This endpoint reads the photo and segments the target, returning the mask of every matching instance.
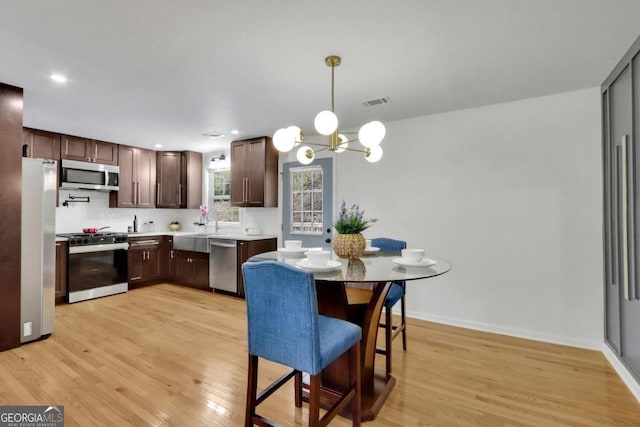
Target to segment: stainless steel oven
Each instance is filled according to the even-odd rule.
[[[72,303],[128,291],[127,274],[127,262],[128,246],[126,234],[102,233],[93,235],[65,235],[69,240],[68,275],[68,302]]]

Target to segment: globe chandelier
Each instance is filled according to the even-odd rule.
[[[274,134],[272,140],[276,149],[281,152],[288,152],[303,142],[307,145],[300,146],[297,151],[297,160],[303,164],[309,164],[314,160],[316,152],[329,151],[338,153],[349,151],[364,153],[365,159],[372,163],[380,160],[383,154],[380,144],[386,133],[385,125],[378,121],[372,121],[365,124],[357,132],[339,132],[338,127],[338,119],[334,112],[334,69],[341,64],[341,57],[334,55],[325,57],[325,64],[331,68],[331,110],[324,110],[317,114],[314,121],[315,130],[321,135],[328,136],[328,143],[305,141],[304,134],[298,126],[292,126],[278,129]],[[362,149],[350,147],[352,142],[359,142],[363,147]],[[320,147],[315,150],[308,145]],[[345,135],[352,135],[351,140]]]

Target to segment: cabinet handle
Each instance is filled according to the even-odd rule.
[[[630,298],[629,285],[629,265],[628,258],[629,254],[628,239],[628,196],[627,192],[628,186],[627,156],[628,142],[628,135],[623,135],[621,143],[620,159],[621,165],[621,186],[620,190],[621,194],[621,213],[622,255],[622,279],[624,290],[624,298],[629,301]]]
[[[175,255],[175,254],[174,250],[171,250],[170,253],[170,258],[173,259],[174,259]]]
[[[94,156],[93,161],[96,162],[97,156],[97,144],[94,144]]]
[[[159,204],[160,191],[161,185],[159,182],[157,185],[156,201],[156,205],[157,207],[160,203]]]
[[[178,199],[178,206],[181,207],[182,207],[182,184],[179,184],[178,190],[179,188]]]
[[[157,240],[153,239],[148,239],[150,240],[140,240],[136,241],[131,244],[132,247],[146,245],[158,245],[161,243]]]

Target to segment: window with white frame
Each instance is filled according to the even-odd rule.
[[[291,233],[321,234],[323,230],[323,171],[321,167],[317,166],[294,168],[290,169],[291,177],[291,229]]]
[[[231,178],[229,169],[208,170],[209,192],[208,202],[209,208],[209,215],[210,219],[225,222],[239,222],[239,209],[230,205],[230,183]]]

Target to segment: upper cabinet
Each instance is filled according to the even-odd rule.
[[[157,152],[157,207],[162,208],[180,208],[182,188],[181,187],[181,177],[180,173],[181,165],[181,156],[179,152]]]
[[[62,142],[61,157],[64,159],[76,160],[103,164],[118,165],[118,145],[112,143],[68,135],[62,135]]]
[[[60,142],[61,138],[59,134],[28,128],[23,128],[23,139],[24,143],[23,148],[23,157],[40,158],[52,160],[60,160]]]
[[[278,173],[278,152],[273,145],[270,137],[260,137],[252,139],[232,142],[230,151],[231,187],[231,205],[238,207],[277,207]]]
[[[110,192],[110,207],[130,208],[134,207],[139,208],[151,208],[155,207],[156,190],[156,151],[121,145],[120,144],[118,153],[119,165],[119,192]]]
[[[157,207],[162,208],[182,208],[197,209],[200,205],[202,201],[202,154],[194,152],[157,152]]]

